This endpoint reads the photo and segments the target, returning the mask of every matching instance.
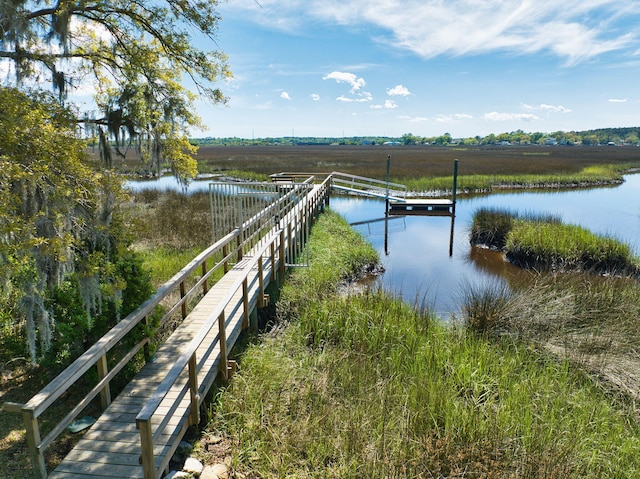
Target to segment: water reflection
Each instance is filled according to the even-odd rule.
[[[501,208],[520,213],[545,213],[558,215],[565,223],[578,224],[596,233],[615,237],[630,245],[637,255],[640,251],[640,175],[630,175],[619,187],[555,192],[508,192],[470,198],[458,198],[455,223],[452,227],[450,218],[409,216],[403,218],[402,228],[393,228],[394,222],[389,222],[388,242],[385,255],[384,222],[377,220],[384,216],[384,200],[337,197],[331,199],[331,208],[343,216],[375,246],[386,271],[377,281],[383,288],[411,302],[419,300],[430,305],[442,318],[458,312],[463,289],[505,280],[508,284],[527,280],[529,274],[503,261],[499,253],[471,247],[468,238],[472,216],[480,207]],[[450,243],[452,230],[454,239]]]

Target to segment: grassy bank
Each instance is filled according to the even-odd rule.
[[[490,341],[467,330],[440,325],[426,312],[379,292],[337,297],[338,283],[372,261],[372,249],[333,214],[323,216],[314,228],[310,246],[311,268],[296,270],[286,282],[277,308],[279,322],[288,326],[266,336],[242,355],[239,375],[218,396],[203,444],[213,435],[221,435],[229,445],[233,470],[247,477],[433,477],[499,478],[634,477],[640,474],[636,453],[640,444],[640,429],[630,413],[606,395],[589,377],[565,362],[554,361],[530,348],[505,340]]]
[[[627,245],[611,238],[595,235],[580,227],[563,224],[555,217],[521,217],[502,210],[481,209],[475,213],[470,235],[472,243],[485,245],[503,251],[509,260],[532,270],[531,280],[502,286],[493,285],[470,288],[465,292],[464,309],[465,320],[473,330],[495,337],[506,336],[530,343],[534,343],[557,356],[579,365],[601,379],[606,388],[627,395],[632,403],[640,401],[640,358],[637,347],[640,342],[640,289],[638,285],[638,260]]]
[[[632,275],[638,274],[640,261],[633,254],[629,246],[614,238],[594,234],[580,226],[561,223],[558,218],[551,216],[521,216],[507,211],[488,209],[481,209],[476,212],[472,221],[470,240],[472,244],[481,244],[496,249],[504,251],[507,259],[520,266],[540,271],[576,271],[593,272],[599,274]]]

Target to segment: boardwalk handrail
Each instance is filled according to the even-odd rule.
[[[391,198],[402,201],[407,197],[408,188],[404,185],[396,183],[388,182],[381,180],[334,171],[331,173],[332,183],[332,188],[353,193],[384,198],[388,195]]]
[[[226,255],[214,268],[205,272],[196,285],[187,292],[185,288],[185,281],[200,267],[206,270],[206,263],[208,259],[235,242],[238,235],[238,229],[209,247],[201,253],[159,288],[153,296],[119,322],[25,404],[10,403],[4,407],[10,411],[21,413],[25,424],[27,439],[31,458],[37,477],[46,477],[46,468],[44,460],[44,452],[51,444],[89,403],[100,394],[102,407],[106,408],[111,402],[109,383],[143,347],[151,341],[149,335],[133,346],[115,366],[108,370],[107,365],[107,354],[139,324],[145,321],[147,317],[168,296],[179,289],[181,293],[180,298],[159,321],[162,325],[181,305],[186,305],[186,301],[198,285],[207,285],[207,279],[233,256],[233,252]],[[38,419],[42,414],[90,369],[95,366],[97,368],[99,381],[62,420],[57,423],[44,439],[40,438]]]
[[[110,382],[151,340],[151,336],[146,336],[129,349],[112,368],[108,367],[107,354],[138,325],[146,322],[149,315],[166,299],[174,293],[179,292],[179,298],[167,311],[159,321],[162,326],[180,307],[183,320],[187,315],[188,299],[201,288],[204,295],[208,290],[208,281],[213,274],[221,269],[228,270],[228,264],[242,257],[244,247],[256,241],[256,234],[246,236],[242,233],[253,229],[253,223],[261,219],[256,215],[199,254],[183,268],[159,288],[153,296],[119,322],[42,389],[24,404],[9,402],[4,404],[4,410],[22,414],[30,456],[36,477],[47,478],[44,452],[87,405],[100,394],[102,408],[105,409],[111,402]],[[42,440],[38,418],[73,385],[93,367],[97,368],[98,382],[72,409],[68,414],[53,427]],[[280,218],[294,206],[294,202],[283,201],[279,203],[286,211],[277,212]],[[199,269],[202,275],[188,291],[186,284]],[[216,259],[215,265],[208,270],[207,260]],[[284,196],[298,194],[294,188]],[[151,360],[145,350],[145,361]],[[309,178],[304,183],[310,184],[313,178]]]
[[[156,468],[153,450],[153,446],[158,437],[164,430],[167,424],[166,420],[157,426],[155,432],[152,431],[151,420],[167,395],[178,382],[184,370],[188,368],[189,372],[188,389],[191,393],[189,418],[192,418],[190,424],[199,423],[198,413],[201,399],[196,378],[198,370],[197,365],[196,351],[215,324],[219,324],[220,332],[224,331],[224,325],[220,324],[226,321],[224,310],[239,290],[247,289],[246,285],[247,279],[253,268],[260,262],[264,261],[263,255],[270,248],[274,255],[275,248],[271,249],[271,245],[283,240],[284,230],[280,229],[276,233],[273,238],[260,248],[252,258],[243,268],[242,273],[228,289],[226,294],[209,315],[197,334],[183,351],[163,380],[138,414],[136,418],[136,426],[140,430],[141,442],[141,458],[145,479],[160,477],[165,467],[162,463]],[[215,339],[215,343],[220,343],[220,351],[227,351],[226,336],[219,333]],[[219,362],[218,369],[226,378],[227,370],[227,357],[221,357]],[[187,391],[184,387],[175,402],[179,402]],[[250,313],[245,311],[245,316]]]

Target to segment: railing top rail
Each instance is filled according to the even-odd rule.
[[[169,294],[173,291],[187,278],[207,259],[235,240],[241,229],[237,228],[204,250],[199,254],[159,288],[153,296],[146,301],[137,309],[128,315],[119,322],[42,389],[32,397],[23,405],[22,409],[31,411],[34,417],[38,417],[72,385],[92,367],[96,364],[103,355],[110,350],[125,336]],[[313,178],[309,178],[305,183],[310,183]],[[244,223],[241,228],[246,228],[248,223]],[[286,196],[294,192],[289,192]]]
[[[225,295],[217,304],[197,333],[181,354],[151,397],[145,404],[136,417],[136,421],[149,421],[184,369],[193,355],[228,304],[232,301],[236,291],[241,288],[243,283],[250,274],[252,269],[258,262],[263,260],[263,255],[276,239],[282,230],[278,229],[274,234],[270,240],[266,242],[246,264],[242,270],[242,275],[238,277],[232,285],[228,287]]]
[[[272,181],[281,178],[307,178],[312,179],[316,177],[323,177],[325,178],[331,175],[331,173],[321,172],[312,172],[314,173],[306,172],[282,172],[269,175]]]

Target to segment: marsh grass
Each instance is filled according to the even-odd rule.
[[[453,160],[459,158],[459,172],[458,185],[459,193],[485,192],[497,188],[569,188],[620,183],[622,173],[640,165],[640,151],[636,148],[581,147],[574,148],[562,147],[554,148],[534,146],[504,147],[480,147],[458,148],[431,146],[407,146],[397,147],[292,145],[288,146],[263,146],[201,147],[198,156],[199,170],[210,172],[246,171],[265,176],[282,171],[297,171],[315,173],[326,173],[337,171],[384,180],[386,176],[386,158],[391,156],[391,181],[407,185],[410,191],[426,195],[450,195],[452,186]]]
[[[280,316],[289,326],[251,346],[241,357],[240,371],[211,409],[207,434],[221,434],[234,444],[231,462],[234,471],[248,477],[318,477],[353,478],[366,477],[573,478],[634,477],[640,473],[636,454],[640,443],[640,430],[626,409],[615,405],[593,381],[566,361],[558,361],[511,340],[488,340],[463,328],[441,325],[426,311],[376,290],[361,295],[335,296],[335,284],[371,262],[371,250],[347,228],[346,224],[331,214],[322,217],[311,234],[311,267],[296,270],[286,282],[277,308]],[[315,242],[320,240],[334,243],[330,248]]]
[[[482,245],[505,252],[507,259],[517,265],[534,270],[543,271],[581,271],[599,274],[626,275],[637,275],[640,262],[629,246],[614,238],[595,234],[580,226],[563,224],[557,216],[549,215],[537,215],[530,213],[521,215],[500,209],[482,208],[475,212],[470,231],[470,240],[472,244]]]
[[[541,274],[528,285],[520,284],[512,288],[478,287],[466,289],[463,316],[466,325],[484,337],[510,338],[522,343],[534,344],[570,362],[591,373],[605,389],[615,395],[622,394],[626,401],[637,409],[640,402],[640,356],[638,348],[640,341],[640,290],[636,279],[623,277],[599,276],[576,273],[557,273],[553,274]]]
[[[638,273],[638,260],[633,254],[629,246],[614,238],[594,234],[581,226],[541,221],[526,221],[516,221],[505,244],[506,257],[513,262],[528,268],[543,270],[573,270],[612,274],[633,275]]]

